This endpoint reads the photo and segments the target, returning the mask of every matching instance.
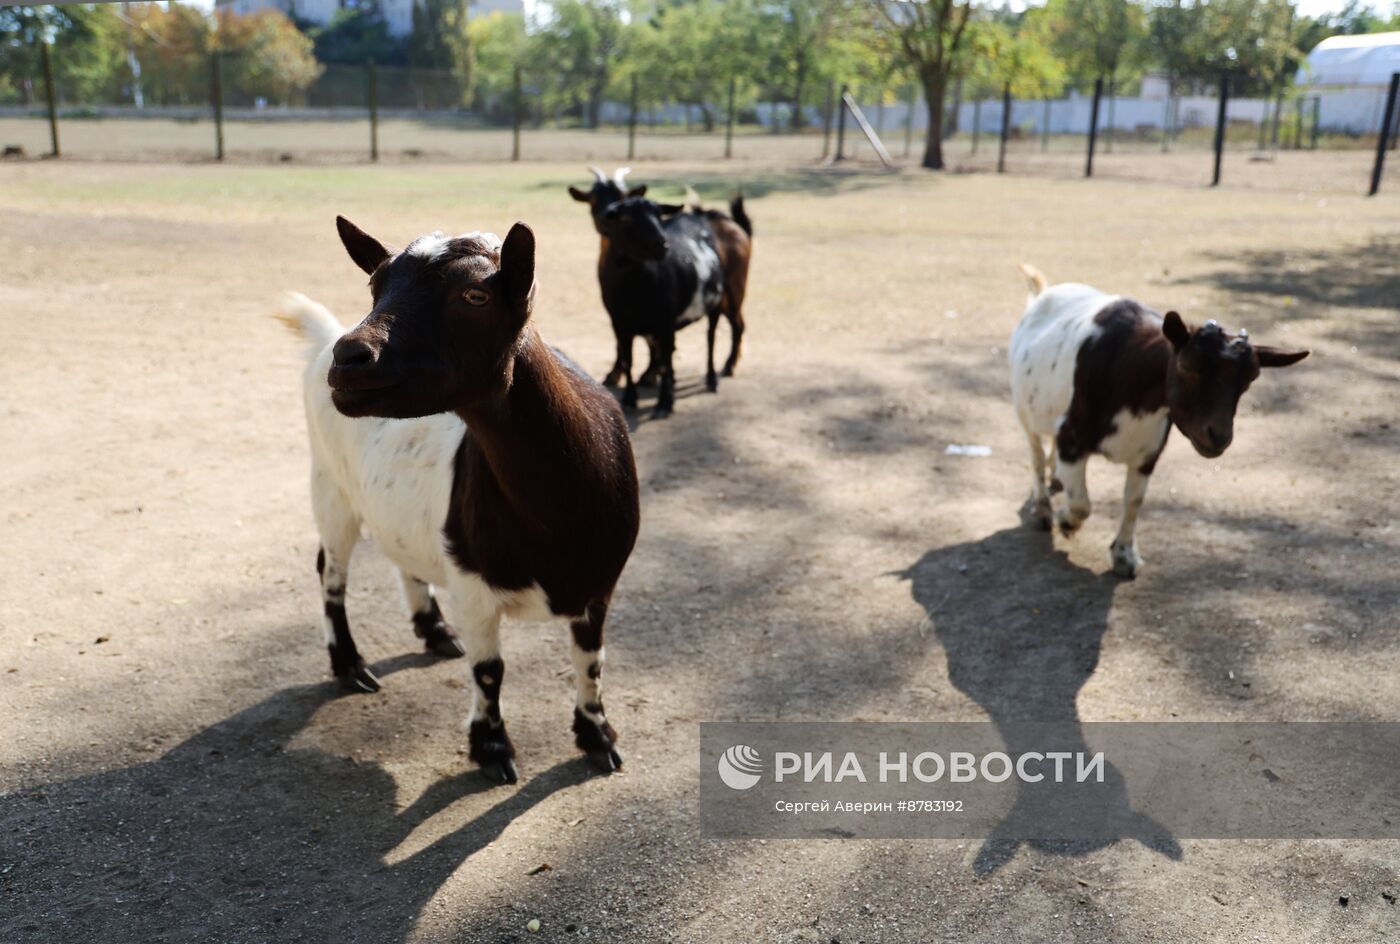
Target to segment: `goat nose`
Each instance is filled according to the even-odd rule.
[[[1221,448],[1228,444],[1230,440],[1230,436],[1229,432],[1222,432],[1214,426],[1208,426],[1206,431],[1207,437],[1213,447],[1217,448]]]
[[[333,351],[333,358],[335,366],[343,368],[352,367],[362,367],[372,365],[376,359],[376,352],[371,346],[362,340],[349,336],[341,338],[335,345]]]

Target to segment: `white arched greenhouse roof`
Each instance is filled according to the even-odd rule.
[[[1329,37],[1317,45],[1307,57],[1307,65],[1298,72],[1297,81],[1302,85],[1329,86],[1387,85],[1393,72],[1400,72],[1400,31],[1394,32]]]

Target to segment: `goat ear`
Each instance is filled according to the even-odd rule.
[[[522,222],[517,222],[511,228],[502,244],[500,270],[505,280],[508,296],[513,306],[523,305],[526,318],[532,305],[535,282],[535,237],[530,227]]]
[[[647,185],[639,185],[626,192],[626,196],[629,198],[636,197],[641,197],[645,195],[647,191]]]
[[[1261,367],[1270,368],[1288,367],[1308,357],[1310,350],[1301,350],[1289,351],[1267,346],[1256,346],[1255,350]]]
[[[574,200],[587,203],[591,202],[591,197],[589,193],[573,186],[569,186],[568,191]]]
[[[387,248],[375,238],[366,233],[343,216],[337,216],[336,221],[337,228],[341,241],[352,259],[366,274],[373,274],[378,267],[390,254]]]
[[[657,204],[657,209],[662,216],[670,216],[678,214],[685,210],[685,205],[669,204]]]
[[[1164,317],[1162,329],[1164,334],[1172,345],[1175,351],[1179,351],[1186,346],[1190,339],[1190,332],[1179,314],[1174,311],[1168,311]]]

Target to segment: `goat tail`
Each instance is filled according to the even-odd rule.
[[[297,292],[287,292],[283,297],[274,317],[307,342],[306,357],[309,361],[334,342],[344,333],[345,328],[327,308]]]
[[[734,220],[744,231],[748,235],[752,238],[753,232],[752,223],[745,210],[742,190],[736,194],[730,205],[731,215]]]
[[[1031,297],[1036,297],[1045,291],[1048,286],[1048,281],[1042,272],[1036,267],[1023,263],[1018,267],[1031,285]]]

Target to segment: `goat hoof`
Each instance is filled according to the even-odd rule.
[[[375,693],[381,689],[381,683],[373,673],[364,663],[360,663],[339,674],[338,678],[343,688],[352,693]]]
[[[654,372],[650,371],[643,374],[637,381],[639,387],[657,387],[659,380],[659,372]]]
[[[1056,523],[1061,534],[1066,537],[1072,537],[1079,529],[1082,524],[1082,520],[1076,520],[1064,514],[1061,514],[1056,517]]]
[[[612,773],[620,769],[623,764],[622,756],[614,747],[609,749],[594,751],[587,754],[588,759],[596,768],[605,773]]]
[[[651,419],[656,420],[668,418],[672,413],[672,407],[657,405],[653,410],[651,414]]]
[[[722,376],[727,377],[733,377],[735,374],[735,365],[731,364],[726,364],[722,371]]]
[[[416,633],[423,639],[425,650],[443,658],[460,658],[467,654],[464,646],[456,635],[443,622],[439,621],[432,625]]]
[[[1135,579],[1142,562],[1133,545],[1121,545],[1116,542],[1110,547],[1114,574],[1120,578],[1130,580]]]
[[[706,387],[708,391],[712,393],[717,392],[718,386],[718,378],[716,374],[711,373],[707,375],[706,382]]]
[[[500,761],[484,765],[480,769],[482,774],[488,779],[497,783],[510,785],[518,783],[518,771],[512,759],[507,758]]]
[[[638,406],[638,395],[635,387],[627,389],[624,393],[622,400],[624,408],[632,410],[636,410]]]

